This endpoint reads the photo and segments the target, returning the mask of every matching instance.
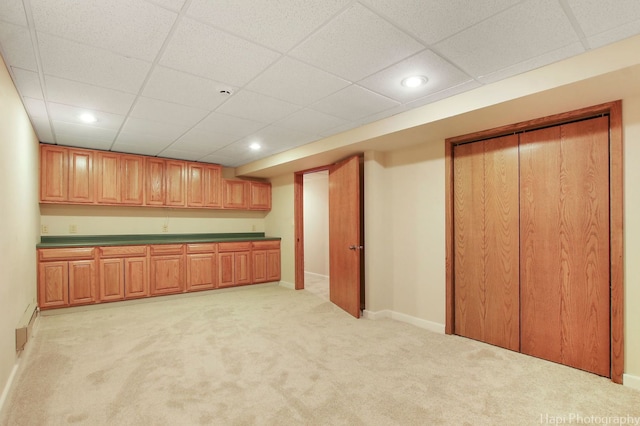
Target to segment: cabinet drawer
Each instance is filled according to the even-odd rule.
[[[150,248],[151,252],[149,253],[153,256],[157,255],[174,254],[184,254],[184,244],[165,244],[163,245],[151,245]]]
[[[134,257],[143,257],[147,255],[147,247],[143,245],[139,246],[117,246],[99,247],[100,258],[109,258],[111,257],[115,258]]]
[[[187,253],[214,253],[216,250],[216,244],[214,243],[198,243],[196,244],[187,244]]]
[[[253,249],[260,250],[280,249],[280,241],[274,241],[276,240],[272,241],[260,241],[254,242],[252,243]]]
[[[72,259],[92,259],[95,254],[95,247],[76,247],[72,248],[63,248],[41,249],[38,250],[40,261],[69,260]]]
[[[247,251],[251,249],[251,242],[230,242],[226,243],[218,243],[218,252],[228,252]]]

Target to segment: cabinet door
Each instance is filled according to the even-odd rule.
[[[107,204],[118,204],[121,200],[121,182],[119,154],[106,152],[99,152],[96,156],[97,171],[96,175],[97,181],[97,202]]]
[[[250,182],[250,203],[249,208],[255,210],[271,210],[271,184],[262,182]]]
[[[144,200],[144,157],[132,155],[120,155],[121,177],[121,203],[127,205],[142,205]]]
[[[266,265],[267,263],[266,278],[266,282],[280,281],[281,277],[281,254],[280,249],[276,249],[272,250],[267,250],[267,258]]]
[[[247,284],[251,284],[251,254],[250,250],[245,252],[238,252],[234,253],[235,280],[235,284],[240,285]]]
[[[151,277],[150,281],[151,287],[151,295],[158,295],[183,292],[184,286],[184,255],[169,255],[167,256],[152,256],[150,268],[151,272]]]
[[[146,189],[145,194],[145,205],[164,205],[165,201],[165,160],[154,158],[146,158],[145,165],[145,185]]]
[[[233,252],[227,252],[223,253],[220,253],[218,257],[219,263],[218,262],[219,272],[219,287],[224,287],[231,286],[235,284],[235,260]]]
[[[101,259],[99,265],[100,301],[107,301],[120,300],[124,299],[124,263],[123,259]]]
[[[223,208],[234,209],[247,209],[249,204],[249,182],[247,181],[233,180],[223,179]]]
[[[187,192],[187,205],[190,207],[204,207],[204,164],[189,164],[187,172],[188,177]]]
[[[124,282],[125,298],[128,299],[144,297],[149,296],[149,283],[148,262],[146,257],[138,257],[134,258],[124,258]]]
[[[68,187],[68,166],[67,149],[52,145],[41,145],[40,172],[40,201],[57,202],[62,202],[67,201]]]
[[[220,166],[215,165],[205,166],[204,173],[204,206],[211,208],[222,208],[222,170]]]
[[[261,283],[267,281],[267,250],[253,250],[252,254],[253,276],[253,283]]]
[[[78,261],[69,261],[69,305],[75,305],[93,303],[95,302],[94,290],[95,288],[95,260],[82,260]]]
[[[38,279],[38,304],[41,309],[68,306],[68,262],[64,261],[58,261],[56,262],[42,262],[39,264]]]
[[[95,199],[95,190],[93,176],[93,152],[86,150],[81,150],[69,149],[69,174],[68,201],[76,203],[93,203]]]
[[[202,254],[193,254],[187,255],[187,291],[192,291],[210,289],[216,288],[216,255],[213,253],[204,253]]]
[[[166,177],[166,185],[165,204],[169,206],[186,206],[186,181],[185,177],[186,171],[186,163],[182,161],[167,160],[165,169]]]

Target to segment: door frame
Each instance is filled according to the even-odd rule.
[[[294,177],[294,230],[295,252],[295,289],[300,290],[304,289],[304,203],[303,199],[304,191],[303,183],[305,174],[307,174],[324,171],[329,171],[331,165],[326,165],[318,167],[295,172]]]
[[[610,218],[610,349],[610,372],[612,382],[622,384],[624,370],[624,310],[623,215],[623,154],[622,101],[619,100],[563,113],[521,122],[500,127],[451,138],[445,139],[445,211],[446,279],[445,334],[453,334],[455,329],[454,265],[453,208],[454,197],[453,190],[453,149],[455,145],[477,141],[507,134],[551,126],[607,114],[609,115],[609,125],[610,179],[609,184]]]

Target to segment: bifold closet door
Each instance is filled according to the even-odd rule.
[[[521,352],[606,376],[610,374],[610,328],[609,191],[609,129],[608,116],[591,119],[524,133],[520,138],[521,266]]]
[[[511,135],[492,139],[455,146],[453,150],[454,160],[454,231],[455,247],[454,262],[455,334],[467,337],[514,350],[519,350],[519,234],[518,135]]]

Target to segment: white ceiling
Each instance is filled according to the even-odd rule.
[[[0,0],[0,49],[41,142],[218,163],[235,167],[542,66],[640,33],[640,0],[150,0]],[[429,77],[428,84],[412,91],[400,85],[401,79],[415,73]],[[77,117],[88,110],[96,114],[98,123],[82,124]],[[261,151],[249,150],[250,143],[262,143]]]

